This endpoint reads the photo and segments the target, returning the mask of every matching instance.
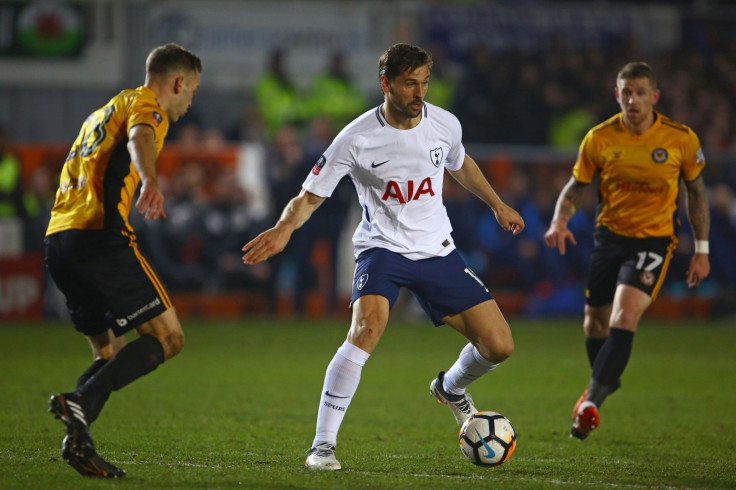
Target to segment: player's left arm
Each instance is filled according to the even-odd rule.
[[[159,187],[156,168],[157,152],[154,129],[149,124],[137,124],[129,130],[127,148],[133,164],[141,179],[141,192],[135,206],[138,212],[148,219],[166,218],[164,207],[164,197]]]
[[[696,248],[688,268],[686,281],[689,287],[696,287],[709,275],[710,267],[708,252],[708,240],[710,228],[710,214],[706,190],[702,177],[700,176],[691,182],[685,181],[686,191],[686,207],[688,218],[696,243]]]
[[[447,169],[451,176],[465,188],[474,194],[487,204],[493,212],[500,226],[507,231],[512,231],[514,235],[519,234],[525,227],[524,221],[518,212],[503,202],[492,187],[474,160],[466,154],[464,158],[463,164],[460,169],[454,171]]]

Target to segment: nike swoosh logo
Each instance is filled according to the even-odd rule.
[[[389,162],[391,160],[387,160],[379,163],[372,162],[371,166],[372,168],[376,168],[384,164]]]
[[[348,396],[342,396],[331,394],[328,389],[326,392],[325,390],[325,395],[329,397],[341,399],[351,398]]]
[[[495,453],[484,439],[477,429],[476,430],[477,435],[478,434],[479,438],[482,443],[488,454],[487,453],[486,457],[491,458],[495,457]]]

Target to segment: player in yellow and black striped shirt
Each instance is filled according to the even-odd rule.
[[[592,371],[590,383],[574,407],[571,435],[582,440],[600,424],[598,410],[605,399],[620,386],[620,379],[630,356],[634,333],[642,315],[658,294],[677,244],[679,227],[677,208],[680,180],[684,181],[687,194],[687,215],[695,237],[695,253],[690,263],[686,280],[690,288],[698,285],[709,275],[708,244],[710,221],[706,192],[701,174],[706,163],[698,138],[691,129],[656,112],[653,108],[660,96],[654,72],[646,63],[632,62],[623,67],[617,76],[615,94],[622,112],[590,130],[582,142],[572,177],[559,196],[551,225],[545,236],[546,244],[565,254],[566,242],[577,243],[566,225],[580,205],[584,188],[599,178],[599,203],[590,273],[587,286],[584,325],[587,352]]]
[[[86,335],[93,351],[94,362],[78,380],[76,392],[52,395],[49,410],[65,423],[67,435],[62,445],[62,458],[84,476],[121,477],[126,473],[98,456],[89,432],[89,426],[97,417],[110,394],[149,372],[178,353],[183,345],[182,329],[165,287],[151,265],[139,251],[134,231],[127,220],[138,185],[142,187],[135,208],[147,219],[165,218],[164,199],[157,182],[156,161],[171,122],[176,121],[188,111],[200,82],[201,60],[193,53],[174,43],[153,49],[146,60],[146,78],[143,86],[121,92],[87,118],[64,164],[45,240],[47,267],[56,284],[65,296],[75,328]],[[135,327],[140,336],[125,346],[123,334]]]

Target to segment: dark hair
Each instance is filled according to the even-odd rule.
[[[390,47],[380,56],[378,65],[379,71],[379,79],[383,74],[390,80],[407,71],[412,71],[426,64],[431,71],[433,63],[431,54],[427,51],[419,47],[403,43],[399,43]]]
[[[634,79],[646,78],[648,79],[653,90],[657,90],[657,82],[655,74],[652,68],[645,62],[629,62],[618,73],[617,80],[622,79],[627,79],[625,80]]]
[[[189,72],[202,72],[202,64],[200,58],[192,52],[174,43],[170,43],[165,45],[154,48],[147,57],[146,64],[146,72],[147,76],[154,75],[164,75],[175,70],[183,70]]]

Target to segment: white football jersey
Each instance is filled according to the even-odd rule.
[[[447,255],[455,248],[451,234],[452,228],[442,200],[444,169],[457,170],[462,166],[465,156],[461,126],[456,117],[446,110],[425,102],[420,122],[416,127],[406,130],[397,129],[387,123],[381,112],[380,106],[361,115],[343,129],[320,158],[303,184],[305,190],[322,197],[329,197],[343,176],[348,175],[355,187],[363,210],[362,219],[353,236],[356,257],[364,250],[377,247],[387,249],[414,260]]]

